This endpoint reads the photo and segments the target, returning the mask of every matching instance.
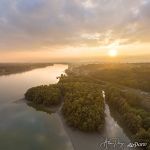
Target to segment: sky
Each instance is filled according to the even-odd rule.
[[[0,0],[0,62],[35,61],[65,60],[100,57],[109,57],[109,51],[116,49],[118,56],[150,56],[150,0]]]

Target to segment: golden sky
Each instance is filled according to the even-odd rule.
[[[132,56],[136,55],[145,56],[143,55],[150,56],[150,0],[31,0],[0,0],[0,62],[30,61],[37,61],[66,60],[87,58],[110,57],[110,53],[115,51],[117,56]]]

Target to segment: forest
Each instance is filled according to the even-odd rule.
[[[62,103],[62,113],[68,125],[69,125],[77,129],[87,132],[91,132],[98,131],[102,130],[102,129],[104,125],[104,103],[101,91],[101,87],[97,84],[88,82],[85,80],[81,78],[80,79],[73,76],[69,77],[62,75],[60,78],[59,82],[56,84],[37,86],[39,87],[34,87],[30,89],[25,93],[25,97],[28,101],[32,101],[35,104],[41,104],[47,107],[48,106],[53,106]]]
[[[103,81],[105,81],[125,86],[137,89],[140,89],[147,92],[150,92],[150,63],[137,63],[133,64],[129,63],[107,63],[103,64],[91,64],[74,67],[69,67],[72,69],[67,71],[71,73],[88,75],[91,78]]]
[[[106,102],[109,106],[111,108],[109,109],[117,112],[119,117],[122,122],[123,126],[130,132],[130,138],[134,141],[144,142],[150,144],[150,88],[150,64],[148,63],[122,64],[124,63],[117,64],[113,63],[111,64],[107,63],[109,64],[91,64],[78,66],[74,67],[70,66],[70,68],[65,72],[70,75],[81,76],[82,76],[96,83],[103,83],[103,88],[105,89],[106,97]],[[147,146],[146,149],[150,149],[150,146]]]
[[[111,111],[115,111],[124,125],[126,129],[130,134],[130,138],[134,141],[144,142],[149,144],[150,140],[150,93],[149,95],[150,87],[150,64],[87,64],[89,65],[73,66],[70,65],[66,71],[66,75],[60,75],[58,84],[52,85],[35,87],[28,90],[25,95],[26,99],[33,102],[38,104],[42,104],[46,106],[62,104],[61,111],[65,119],[67,124],[79,130],[88,132],[93,131],[99,131],[103,129],[105,122],[105,109],[104,100],[101,91],[105,89],[106,97],[106,102],[109,106]],[[146,150],[150,149],[147,145]]]
[[[85,80],[81,78],[77,78],[77,77],[72,76],[70,77],[61,77],[59,83],[57,84],[61,85],[61,91],[64,93],[62,93],[64,96],[64,103],[62,108],[62,112],[66,120],[69,125],[79,129],[83,131],[101,131],[104,125],[104,103],[101,91],[101,89],[100,85],[93,83],[88,82]]]
[[[106,88],[106,100],[110,107],[120,115],[121,120],[132,135],[132,137],[133,139],[139,141],[137,142],[142,142],[149,143],[150,135],[150,112],[142,108],[141,107],[139,104],[141,99],[136,95],[132,95],[126,91],[123,91],[113,85],[112,85]]]
[[[25,97],[28,101],[32,101],[35,104],[41,104],[45,106],[58,105],[61,101],[61,92],[57,85],[53,84],[51,85],[43,85],[31,88],[25,93]]]

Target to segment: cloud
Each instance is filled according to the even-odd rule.
[[[150,34],[149,27],[150,23],[149,19],[150,15],[150,4],[149,0],[137,0],[135,1],[127,0],[63,0],[14,0],[0,0],[0,51],[27,50],[38,50],[44,47],[50,47],[55,49],[57,47],[75,46],[86,45],[91,46],[108,44],[118,39],[122,41],[134,42],[135,41],[145,42],[149,42],[150,38]]]

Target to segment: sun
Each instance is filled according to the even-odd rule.
[[[108,55],[111,57],[116,57],[118,55],[118,51],[115,49],[111,49],[110,51],[109,49]]]

